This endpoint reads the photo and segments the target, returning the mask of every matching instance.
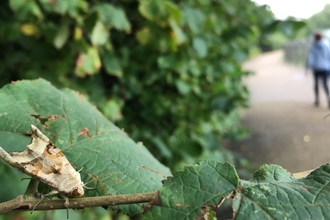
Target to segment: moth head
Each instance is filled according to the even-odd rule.
[[[82,186],[81,184],[81,186],[77,186],[72,188],[70,192],[70,195],[74,197],[80,197],[84,195],[84,190]]]

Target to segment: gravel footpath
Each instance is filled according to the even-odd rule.
[[[330,111],[327,107],[326,99],[321,86],[320,91],[320,106],[317,108],[313,106],[312,76],[310,72],[306,74],[303,68],[288,65],[283,62],[283,51],[276,51],[261,55],[250,60],[244,65],[244,69],[253,71],[255,74],[247,78],[246,82],[251,93],[251,97],[250,108],[243,112],[243,125],[252,130],[252,135],[247,139],[242,141],[231,143],[228,147],[232,150],[238,152],[251,161],[254,167],[258,167],[263,164],[278,164],[285,168],[291,172],[295,172],[312,169],[326,163],[330,162],[330,117],[324,118]]]

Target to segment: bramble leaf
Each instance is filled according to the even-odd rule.
[[[151,210],[144,216],[144,219],[194,219],[201,214],[200,213],[202,206],[209,204],[219,204],[224,197],[228,196],[228,194],[237,188],[239,184],[239,178],[233,166],[228,163],[219,163],[215,161],[204,161],[197,165],[187,167],[182,171],[176,173],[165,181],[163,188],[160,189],[159,194],[162,206],[153,206]]]
[[[69,89],[59,90],[43,79],[31,81],[20,81],[4,86],[0,91],[0,134],[4,133],[0,141],[0,146],[9,151],[26,149],[26,145],[22,145],[22,141],[15,142],[15,137],[31,133],[30,124],[37,126],[56,146],[60,148],[77,170],[82,168],[81,173],[83,182],[93,181],[87,186],[97,190],[86,190],[85,194],[89,196],[115,194],[123,194],[149,192],[153,192],[161,187],[161,180],[166,176],[171,175],[168,169],[157,161],[142,144],[137,144],[129,138],[127,134],[110,122],[92,105],[81,95]],[[124,212],[131,215],[141,213],[139,205],[126,205],[118,207]],[[11,147],[15,145],[15,149]]]
[[[235,220],[256,219],[290,219],[294,220],[305,219],[330,219],[330,164],[324,165],[313,171],[308,177],[301,179],[295,179],[291,174],[281,167],[276,165],[262,165],[255,173],[253,179],[249,181],[239,180],[235,170],[230,164],[213,161],[203,161],[199,165],[187,167],[184,171],[177,172],[171,177],[166,180],[163,187],[159,191],[159,196],[158,200],[153,201],[151,210],[145,214],[144,219],[192,219],[201,218],[211,213],[221,206],[223,199],[232,199],[233,216]]]
[[[295,179],[286,170],[279,166],[275,165],[264,165],[255,173],[254,177],[250,182],[242,181],[242,188],[237,191],[236,197],[233,201],[233,210],[237,213],[235,219],[298,219],[330,219],[330,188],[329,184],[330,178],[330,166],[327,164],[317,169],[304,179]]]

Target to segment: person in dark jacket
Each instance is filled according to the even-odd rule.
[[[320,33],[315,33],[314,36],[314,41],[311,46],[309,50],[308,61],[308,68],[312,70],[313,72],[314,84],[315,100],[314,104],[315,106],[319,106],[319,88],[318,83],[320,79],[321,79],[324,90],[326,94],[329,109],[330,107],[330,101],[328,83],[327,85],[328,76],[330,72],[330,47],[328,43],[322,38],[322,34]]]

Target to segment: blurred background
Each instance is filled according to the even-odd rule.
[[[228,144],[228,149],[235,150],[250,160],[253,168],[265,163],[272,163],[280,165],[292,172],[308,170],[329,162],[330,157],[327,151],[329,143],[329,128],[327,99],[321,87],[320,98],[321,105],[318,109],[313,106],[314,96],[312,71],[306,69],[306,63],[309,48],[313,40],[313,33],[320,32],[328,44],[330,37],[329,26],[327,20],[330,16],[330,6],[327,1],[305,2],[297,8],[298,2],[294,1],[286,2],[281,1],[275,2],[264,0],[258,0],[258,4],[266,3],[268,8],[273,12],[275,17],[282,20],[294,18],[306,24],[295,30],[294,34],[288,38],[283,37],[283,32],[275,32],[269,36],[272,41],[272,49],[251,58],[243,64],[243,69],[251,71],[255,74],[243,80],[249,88],[250,95],[249,99],[250,107],[244,111],[242,122],[251,131],[250,136],[241,141],[233,141]]]
[[[123,1],[85,0],[32,0],[28,1],[4,0],[0,4],[0,87],[17,80],[43,78],[59,88],[71,88],[86,96],[108,119],[127,132],[134,141],[142,141],[156,158],[174,171],[204,159],[213,159],[230,162],[235,165],[242,178],[251,178],[251,171],[264,163],[276,163],[293,172],[309,169],[330,161],[327,153],[329,124],[323,117],[328,113],[324,103],[317,109],[313,107],[311,74],[304,68],[313,33],[317,30],[329,38],[330,22],[330,5],[325,1],[247,1],[235,0],[221,1],[199,0],[172,1],[154,0]],[[98,209],[84,214],[90,219],[111,219],[108,211]],[[10,175],[15,175],[0,163],[0,173],[4,173],[2,182],[10,182]],[[6,195],[0,194],[0,201],[7,201],[18,194],[7,189]],[[70,214],[70,219],[81,218],[80,214]],[[56,219],[57,211],[47,219]],[[124,220],[128,217],[118,216]]]

